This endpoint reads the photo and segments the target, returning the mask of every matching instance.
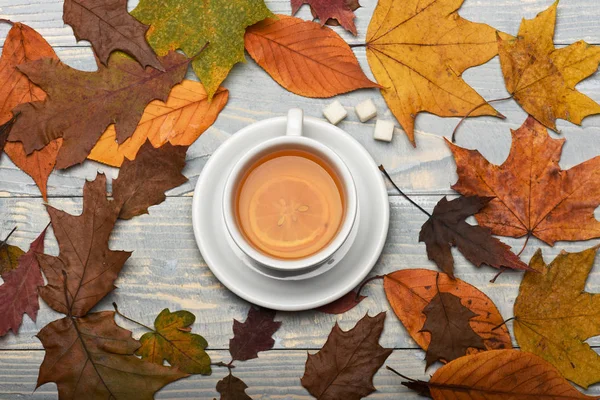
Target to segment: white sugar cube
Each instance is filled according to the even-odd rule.
[[[391,121],[381,120],[377,120],[376,123],[374,133],[374,139],[382,141],[390,142],[392,140],[394,129],[394,123]]]
[[[323,112],[324,116],[328,119],[331,124],[337,125],[341,121],[347,116],[347,112],[340,102],[336,100],[325,108],[324,107]]]
[[[377,115],[377,110],[375,105],[371,99],[368,99],[358,104],[355,108],[355,111],[359,118],[361,122],[365,122],[369,120]]]

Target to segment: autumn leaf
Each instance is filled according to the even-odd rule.
[[[277,19],[273,18],[267,19],[249,28],[245,37],[245,47],[252,58],[276,81],[287,90],[306,97],[330,97],[362,88],[378,87],[378,85],[368,79],[362,71],[354,54],[346,42],[330,28],[322,27],[317,23],[283,15],[277,15]]]
[[[358,0],[344,0],[344,4],[346,8],[348,8],[352,11],[356,11],[357,9],[361,7]],[[338,26],[341,24],[336,20],[338,19],[328,18],[325,23],[327,25],[334,26]],[[318,18],[317,14],[314,8],[311,5],[311,13],[313,17],[314,18]]]
[[[263,308],[255,308],[251,306],[248,313],[245,323],[242,323],[234,319],[233,324],[233,330],[234,336],[229,343],[229,350],[232,357],[232,361],[236,360],[243,361],[253,359],[258,357],[258,352],[270,350],[274,346],[275,342],[272,336],[281,326],[281,322],[274,321],[276,311]]]
[[[122,53],[115,53],[110,57],[107,68],[100,63],[97,72],[85,72],[76,70],[54,59],[45,58],[19,66],[19,70],[48,93],[49,97],[45,101],[21,104],[13,110],[21,113],[9,135],[10,141],[22,141],[27,154],[44,147],[49,141],[62,137],[63,142],[58,155],[56,167],[62,169],[83,162],[101,135],[110,124],[116,124],[117,142],[122,143],[133,134],[147,104],[156,99],[166,101],[170,88],[182,80],[186,72],[189,60],[180,54],[172,52],[161,59],[165,72],[150,68],[144,69],[135,61]]]
[[[4,149],[7,142],[8,136],[17,118],[17,116],[15,116],[10,119],[1,125],[0,126],[0,154]]]
[[[505,400],[546,399],[551,400],[566,399],[591,400],[597,397],[586,396],[568,383],[552,365],[532,353],[516,350],[495,350],[462,357],[447,364],[436,371],[429,382],[417,381],[401,383],[407,387],[422,392],[428,389],[434,400],[447,400],[460,398],[476,400]]]
[[[158,315],[154,323],[155,331],[145,333],[140,339],[141,347],[135,351],[142,359],[162,366],[165,359],[172,366],[176,367],[185,373],[211,375],[211,360],[205,350],[208,345],[207,341],[200,335],[191,333],[191,327],[195,320],[195,315],[185,310],[172,312],[167,308]]]
[[[234,0],[226,1],[214,0],[200,1],[178,0],[141,0],[136,8],[132,11],[132,15],[145,24],[152,25],[147,37],[150,44],[159,55],[163,55],[172,50],[181,49],[187,56],[195,58],[192,64],[193,70],[205,87],[210,101],[233,66],[239,62],[244,62],[243,37],[246,28],[272,15],[262,0]],[[206,43],[211,43],[200,56],[196,57]]]
[[[21,256],[26,253],[17,246],[8,245],[7,242],[11,235],[15,232],[17,228],[15,226],[5,239],[0,241],[0,275],[2,275],[17,268],[19,264],[18,261]]]
[[[36,255],[44,252],[44,241],[46,230],[45,228],[37,239],[32,242],[28,252],[18,258],[18,267],[12,271],[2,272],[1,276],[4,282],[0,287],[0,336],[4,336],[10,330],[17,334],[23,318],[23,314],[27,314],[35,323],[39,308],[38,291],[38,286],[42,286],[44,282]]]
[[[131,332],[120,327],[114,321],[114,312],[105,311],[91,314],[80,318],[64,318],[53,322],[44,327],[37,335],[46,351],[39,373],[37,387],[50,382],[56,383],[60,400],[73,400],[84,399],[88,400],[113,399],[142,400],[153,399],[154,393],[169,383],[187,376],[177,369],[157,365],[137,358],[134,354],[140,343],[131,337]]]
[[[511,339],[507,328],[503,323],[504,319],[491,299],[475,287],[459,279],[451,279],[448,275],[425,269],[406,269],[387,274],[384,278],[384,287],[386,296],[393,310],[415,342],[426,351],[429,349],[432,339],[430,333],[422,330],[426,322],[425,310],[436,296],[441,293],[453,295],[460,299],[461,305],[469,309],[475,316],[468,321],[472,330],[483,339],[483,344],[487,350],[512,348]],[[467,353],[478,352],[477,348],[470,348]]]
[[[381,313],[373,317],[366,315],[350,331],[342,331],[337,322],[333,328],[323,348],[316,353],[308,356],[304,375],[301,380],[302,385],[317,399],[333,399],[356,400],[366,396],[376,390],[373,384],[373,376],[393,351],[380,346],[379,341],[384,325],[385,313]]]
[[[382,93],[390,109],[403,128],[411,142],[415,146],[414,129],[415,119],[418,113],[425,111],[444,117],[463,116],[486,101],[460,77],[466,69],[485,63],[497,54],[496,31],[490,26],[469,21],[460,17],[458,11],[464,0],[379,0],[367,32],[367,56],[369,64],[378,83],[383,86]],[[491,106],[487,105],[476,109],[469,115],[474,116],[486,115],[501,116]]]
[[[517,38],[498,37],[498,46],[501,65],[507,90],[520,105],[531,115],[548,128],[556,130],[556,119],[560,118],[579,125],[586,116],[600,113],[600,104],[575,89],[578,83],[596,72],[600,61],[600,47],[590,45],[582,40],[563,48],[555,49],[553,41],[558,0],[552,6],[531,20],[523,20]]]
[[[514,309],[515,320],[514,325],[515,338],[522,349],[536,354],[552,364],[562,373],[564,377],[585,388],[592,384],[600,381],[600,357],[585,341],[591,337],[600,335],[600,295],[585,292],[585,284],[593,265],[597,250],[596,247],[577,253],[561,252],[549,265],[545,264],[539,249],[530,262],[531,266],[542,273],[526,273],[521,283],[518,296],[515,302]]]
[[[333,302],[320,307],[315,310],[325,313],[337,315],[338,314],[342,314],[352,309],[362,302],[367,296],[359,295],[354,291],[351,291],[337,300]]]
[[[594,211],[600,204],[600,157],[593,158],[568,170],[561,170],[559,162],[564,140],[552,139],[548,134],[546,128],[530,116],[519,130],[512,131],[512,144],[508,159],[500,166],[490,164],[478,151],[464,149],[448,142],[457,165],[458,181],[452,188],[465,196],[486,196],[495,197],[484,209],[475,215],[479,225],[490,228],[495,235],[518,237],[529,235],[534,236],[551,245],[560,240],[586,240],[600,236],[600,223],[594,216]]]
[[[107,294],[115,288],[113,284],[125,262],[131,256],[130,252],[109,250],[108,242],[119,212],[116,202],[106,198],[106,177],[99,173],[95,180],[85,183],[83,191],[83,212],[77,217],[47,205],[47,210],[50,216],[51,222],[60,250],[59,256],[39,255],[38,260],[48,281],[47,285],[39,288],[40,295],[51,308],[64,314],[80,317],[85,315]],[[65,290],[69,296],[65,300]]]
[[[309,4],[316,17],[320,19],[322,26],[330,19],[336,19],[346,30],[350,31],[353,35],[357,36],[357,30],[354,21],[355,17],[354,10],[359,7],[358,0],[351,2],[347,0],[291,0],[292,10],[292,14],[296,14],[300,7],[304,4]],[[351,3],[356,3],[357,7],[353,9]]]
[[[221,394],[220,400],[252,400],[252,398],[245,393],[245,389],[247,389],[247,385],[243,381],[238,378],[233,376],[230,371],[229,375],[219,381],[216,386],[216,390]]]
[[[119,50],[124,52],[136,59],[143,67],[150,66],[159,70],[164,70],[155,53],[146,41],[145,37],[148,27],[135,19],[127,11],[127,0],[65,0],[63,18],[64,22],[72,27],[77,40],[86,40],[90,42],[97,57],[104,65],[108,65],[109,56],[113,52]]]
[[[167,144],[160,148],[156,149],[147,141],[140,149],[137,158],[133,161],[125,161],[119,173],[118,178],[113,181],[113,195],[119,211],[119,219],[129,219],[148,212],[148,207],[161,203],[166,199],[165,192],[186,182],[187,178],[180,173],[185,166],[187,146],[174,146]]]
[[[210,103],[203,85],[199,82],[185,80],[180,84],[174,86],[170,93],[166,103],[158,100],[152,102],[147,106],[137,127],[132,136],[119,146],[116,141],[116,132],[113,125],[108,127],[87,158],[113,166],[119,167],[125,159],[133,160],[141,147],[148,139],[156,149],[167,143],[178,146],[190,146],[205,131],[213,124],[228,100],[229,94],[227,89],[219,88]]]

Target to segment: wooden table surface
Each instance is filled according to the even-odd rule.
[[[125,313],[150,325],[162,308],[190,310],[198,317],[193,329],[208,340],[213,361],[228,361],[227,346],[232,333],[232,319],[245,319],[249,304],[228,291],[213,275],[204,262],[194,240],[191,221],[192,192],[198,176],[213,151],[235,132],[253,122],[282,115],[291,107],[302,107],[308,116],[322,118],[321,110],[332,99],[307,99],[285,91],[249,58],[248,63],[236,65],[223,85],[230,90],[230,100],[216,122],[189,150],[185,173],[190,182],[169,192],[166,202],[150,209],[150,214],[118,223],[111,239],[111,248],[134,251],[117,281],[118,288],[97,306],[96,310],[112,309],[111,302],[116,301]],[[381,344],[396,349],[386,363],[412,378],[427,379],[434,369],[424,372],[424,355],[389,309],[380,281],[375,281],[364,290],[370,297],[353,310],[340,317],[311,311],[294,313],[277,312],[277,319],[284,322],[277,334],[275,349],[261,354],[258,359],[238,363],[235,373],[249,385],[247,393],[255,399],[310,399],[310,395],[300,384],[307,352],[314,352],[323,345],[335,320],[345,329],[351,327],[367,312],[373,315],[381,311],[389,311]],[[401,129],[397,127],[392,143],[375,142],[372,137],[375,122],[360,123],[352,108],[362,100],[372,98],[378,107],[379,118],[394,119],[378,90],[362,90],[336,97],[348,110],[348,117],[339,126],[361,142],[377,162],[385,165],[401,188],[430,211],[442,195],[454,195],[449,186],[456,181],[455,164],[442,138],[450,135],[458,120],[423,114],[417,118],[416,149],[411,146]],[[36,324],[26,317],[18,335],[9,334],[0,339],[0,399],[57,399],[55,384],[46,384],[34,392],[39,366],[45,353],[35,335],[44,325],[60,317],[42,302]],[[0,236],[5,236],[15,225],[19,228],[10,240],[25,250],[49,221],[42,198],[32,180],[3,156],[0,163]],[[88,42],[76,42],[71,28],[62,22],[63,0],[0,0],[0,17],[25,23],[40,32],[55,49],[61,60],[75,68],[91,71],[96,68]],[[407,268],[435,268],[427,258],[424,245],[418,242],[418,232],[426,217],[390,189],[391,220],[388,238],[381,257],[372,273],[379,274]],[[497,103],[497,109],[507,116],[506,120],[484,117],[466,121],[459,134],[458,145],[479,149],[491,162],[500,163],[507,157],[510,144],[510,129],[518,128],[527,116],[515,102]],[[511,34],[516,34],[522,17],[531,18],[552,4],[554,0],[466,0],[460,15],[474,21],[484,22]],[[555,43],[561,46],[583,39],[592,44],[600,44],[600,8],[595,0],[563,0],[559,6]],[[113,179],[119,170],[88,161],[84,165],[54,173],[49,180],[49,204],[75,214],[81,211],[83,183],[101,170]],[[488,282],[497,271],[487,267],[476,269],[454,250],[458,277],[478,287],[494,301],[505,318],[511,317],[521,278],[520,273],[505,273],[495,285]],[[582,128],[560,120],[558,125],[566,142],[561,163],[565,169],[600,154],[600,116],[586,118]],[[156,397],[162,399],[211,399],[218,396],[214,386],[227,372],[217,367],[210,377],[194,376],[167,386]],[[467,71],[464,78],[487,100],[506,96],[498,58],[487,64]],[[382,368],[373,380],[378,390],[369,398],[386,399],[410,399],[418,397],[401,386],[399,378]],[[527,262],[538,247],[542,246],[545,259],[549,261],[562,250],[580,251],[599,242],[559,243],[553,248],[532,239],[521,257]],[[362,43],[377,0],[360,0],[363,6],[357,12],[358,37],[336,28],[348,43]],[[580,83],[578,89],[600,102],[600,74]],[[267,0],[268,7],[275,13],[290,14],[289,0]],[[590,276],[586,290],[600,292],[600,275],[596,266]],[[363,47],[353,49],[367,75],[372,77]],[[57,254],[58,250],[53,234],[46,238],[46,253]],[[503,239],[518,251],[524,239]],[[119,318],[119,323],[141,336],[141,330]],[[0,45],[10,28],[0,23]],[[297,16],[311,19],[306,5]],[[600,337],[587,341],[594,347],[600,347]],[[588,391],[600,395],[600,385]],[[129,0],[131,10],[138,0]]]

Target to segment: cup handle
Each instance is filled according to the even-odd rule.
[[[303,110],[298,108],[293,108],[288,111],[286,136],[302,136],[303,120]]]

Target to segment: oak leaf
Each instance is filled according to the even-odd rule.
[[[229,350],[233,360],[245,361],[259,357],[257,352],[271,350],[275,343],[272,335],[281,327],[281,322],[274,321],[276,311],[263,308],[256,308],[251,306],[248,312],[247,320],[243,323],[234,319],[233,324],[233,330],[234,336],[229,343]]]
[[[140,149],[137,158],[133,161],[125,161],[119,173],[118,178],[113,181],[113,194],[115,202],[119,210],[119,219],[129,219],[148,212],[148,207],[161,203],[166,199],[165,192],[186,182],[187,178],[181,173],[185,165],[187,146],[174,146],[167,144],[160,148],[156,149],[147,141]]]
[[[384,327],[385,313],[380,313],[374,317],[364,316],[350,331],[342,331],[337,322],[333,328],[323,348],[316,353],[308,356],[304,375],[301,380],[302,385],[317,399],[334,399],[357,400],[375,391],[373,384],[373,376],[386,360],[393,350],[384,348],[378,342]]]
[[[165,70],[153,50],[146,41],[145,37],[148,27],[138,21],[127,12],[127,0],[65,0],[63,16],[64,22],[72,27],[77,40],[86,40],[90,42],[97,57],[104,65],[108,65],[109,56],[113,52],[119,50],[124,52],[136,59],[144,67],[150,66],[159,70]]]
[[[356,11],[357,9],[361,7],[358,0],[344,0],[344,5],[352,11]],[[327,25],[334,26],[338,26],[341,24],[336,20],[338,19],[328,18],[325,23]],[[314,18],[318,18],[317,14],[313,7],[311,5],[311,13],[313,17]]]
[[[600,335],[600,294],[585,293],[585,284],[593,265],[597,249],[593,248],[577,253],[561,253],[547,266],[539,249],[529,263],[542,273],[526,273],[521,283],[518,296],[514,306],[514,331],[517,342],[522,349],[536,354],[552,364],[562,373],[564,377],[585,388],[592,384],[600,381],[600,357],[585,341],[591,337]]]
[[[600,61],[600,47],[590,45],[582,40],[563,48],[555,49],[553,41],[558,0],[551,7],[531,20],[523,20],[517,38],[498,38],[499,56],[507,90],[522,107],[526,111],[547,127],[556,131],[556,119],[564,119],[579,125],[586,116],[600,113],[600,104],[575,89],[576,84],[596,72]]]
[[[51,308],[64,314],[80,317],[85,315],[107,294],[115,288],[114,283],[125,262],[130,256],[130,252],[110,250],[108,246],[109,238],[119,213],[116,203],[106,198],[106,177],[100,173],[94,181],[85,183],[83,191],[83,210],[80,216],[74,216],[47,205],[47,209],[60,251],[58,256],[42,255],[38,256],[41,267],[48,281],[47,285],[39,288],[40,295]]]
[[[469,348],[485,350],[483,339],[470,326],[471,320],[479,315],[462,305],[461,299],[451,293],[438,291],[436,295],[422,311],[426,319],[421,331],[430,332],[431,340],[426,352],[426,369],[436,361],[450,361],[465,355]]]
[[[491,299],[475,287],[457,278],[452,280],[448,275],[425,269],[406,269],[387,274],[384,278],[384,288],[386,296],[393,310],[415,342],[422,348],[427,351],[432,341],[431,333],[421,330],[426,321],[425,309],[439,293],[451,294],[461,299],[461,304],[472,312],[475,316],[469,320],[469,324],[473,331],[483,339],[483,344],[487,350],[512,348],[510,335],[507,328],[503,323],[504,319]],[[478,352],[477,348],[470,348],[467,353]]]
[[[352,309],[362,302],[367,296],[359,295],[355,291],[351,291],[335,301],[320,307],[315,310],[325,313],[335,315],[342,314]]]
[[[485,63],[497,54],[496,31],[488,25],[472,22],[460,17],[458,11],[464,0],[380,0],[371,20],[366,37],[368,62],[378,83],[383,86],[382,93],[389,107],[411,141],[415,146],[414,129],[415,119],[418,113],[425,111],[444,117],[463,116],[486,101],[460,77],[466,69]],[[485,105],[472,112],[471,116],[489,115],[500,116],[491,106]]]
[[[600,204],[600,157],[593,158],[568,170],[561,170],[559,162],[564,140],[552,139],[548,134],[546,128],[530,116],[520,129],[512,132],[512,144],[510,152],[505,162],[499,166],[489,163],[478,151],[464,149],[448,142],[457,165],[458,181],[452,188],[465,196],[487,196],[494,197],[483,210],[475,215],[479,225],[490,228],[495,235],[518,237],[529,235],[534,236],[551,245],[560,240],[586,240],[600,236],[600,223],[594,216],[594,211]]]
[[[0,336],[4,336],[10,330],[17,334],[23,318],[23,314],[27,314],[35,323],[39,308],[38,291],[38,287],[44,285],[44,282],[36,255],[44,252],[44,241],[46,229],[32,242],[28,251],[18,259],[18,268],[7,272],[2,272],[1,276],[4,282],[0,287]]]
[[[200,1],[178,0],[141,0],[136,8],[132,11],[132,15],[142,22],[152,26],[147,36],[149,43],[160,56],[172,50],[181,49],[187,55],[194,58],[192,65],[194,71],[207,89],[209,102],[234,65],[239,62],[244,62],[243,37],[246,28],[272,15],[262,0],[234,0],[224,1],[214,0]],[[211,44],[198,57],[198,54],[206,43]]]
[[[109,126],[93,148],[88,158],[109,165],[119,167],[125,159],[133,160],[141,147],[148,139],[156,149],[167,143],[178,146],[189,146],[207,129],[212,125],[227,102],[229,94],[227,89],[219,88],[210,103],[204,86],[199,82],[185,80],[181,83],[173,87],[166,102],[157,100],[148,104],[136,129],[132,136],[120,145],[116,141],[116,133],[114,125]]]
[[[309,4],[313,13],[320,19],[322,25],[324,25],[328,20],[333,19],[339,22],[346,30],[350,31],[353,35],[357,36],[357,30],[354,22],[355,16],[353,11],[359,7],[357,0],[353,1],[356,3],[357,7],[353,9],[348,0],[291,0],[292,10],[292,14],[296,14],[300,7],[304,4]]]
[[[104,311],[87,315],[81,318],[64,318],[53,322],[44,327],[37,335],[46,351],[38,376],[37,387],[50,382],[56,383],[60,400],[98,399],[133,400],[152,400],[155,392],[164,386],[187,375],[177,369],[157,365],[137,358],[134,354],[140,343],[131,337],[131,332],[116,325],[113,312]]]
[[[283,15],[277,15],[277,19],[269,18],[249,28],[245,36],[245,47],[252,58],[276,81],[287,90],[306,97],[330,97],[362,88],[379,87],[366,77],[350,47],[339,35],[329,28],[321,26],[317,23]]]
[[[158,315],[154,323],[155,331],[145,333],[140,339],[141,347],[135,351],[141,358],[154,364],[163,365],[164,359],[171,365],[188,374],[198,374],[209,375],[211,371],[211,360],[205,350],[208,345],[207,341],[200,335],[191,333],[191,327],[196,319],[193,313],[184,310],[172,312],[167,308]]]
[[[219,381],[216,386],[216,390],[221,394],[220,400],[252,400],[252,398],[245,393],[247,386],[242,380],[234,376],[233,376],[230,371],[229,375]]]
[[[76,70],[54,59],[45,58],[19,66],[19,70],[48,93],[49,97],[43,102],[38,101],[17,106],[13,111],[21,113],[9,135],[10,141],[22,141],[27,154],[40,149],[52,140],[62,137],[63,142],[58,154],[56,167],[62,169],[83,162],[101,135],[110,124],[115,123],[118,143],[122,143],[133,134],[147,104],[156,99],[166,101],[170,88],[182,80],[186,72],[189,60],[180,54],[172,52],[160,59],[165,68],[164,72],[151,68],[144,69],[135,61],[122,53],[112,53],[107,67],[99,64],[97,72],[85,72]]]
[[[587,396],[569,384],[553,366],[534,354],[528,352],[516,350],[495,350],[467,356],[457,359],[438,369],[428,382],[419,381],[401,382],[406,386],[421,393],[429,393],[434,400],[446,400],[459,398],[473,400],[504,400],[508,399],[519,400],[533,399],[552,400],[566,399],[577,400],[591,400],[597,397]]]
[[[521,270],[530,269],[510,249],[510,247],[492,236],[490,229],[484,227],[471,225],[466,222],[466,218],[478,212],[491,201],[491,197],[484,198],[475,196],[462,197],[449,201],[445,197],[440,200],[435,207],[432,214],[422,227],[419,236],[419,242],[425,242],[428,258],[436,263],[439,268],[450,276],[454,278],[454,261],[451,251],[451,246],[457,246],[460,252],[472,263],[478,267],[484,264],[497,268],[507,268]]]

